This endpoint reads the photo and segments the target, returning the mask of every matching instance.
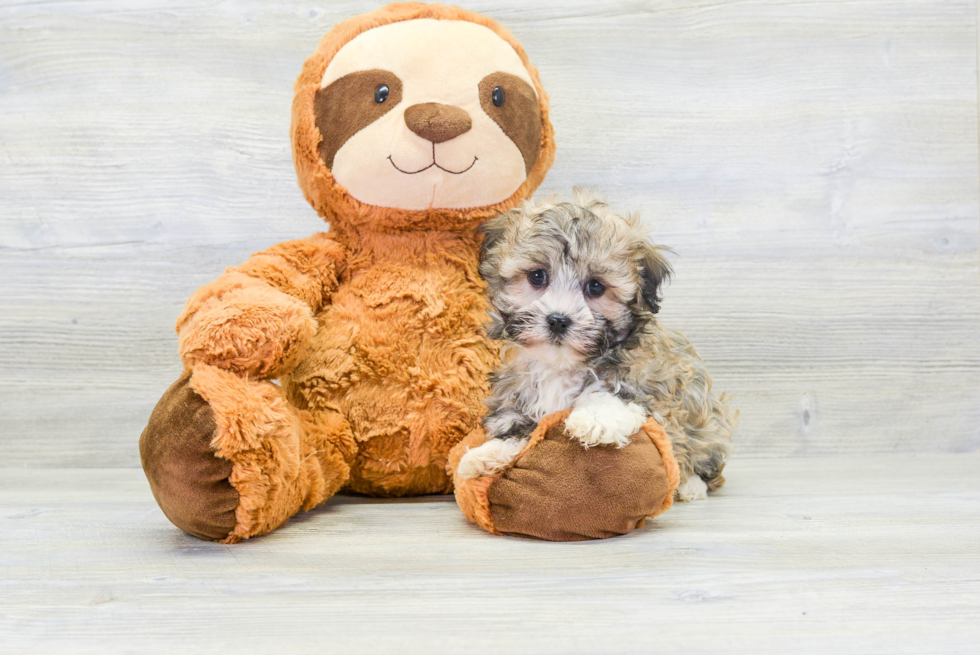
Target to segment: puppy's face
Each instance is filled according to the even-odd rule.
[[[540,359],[583,359],[594,357],[631,337],[659,308],[659,287],[671,272],[659,249],[646,241],[636,219],[616,216],[602,203],[578,193],[576,202],[519,207],[485,224],[485,241],[480,271],[487,283],[494,311],[491,336],[512,340]]]

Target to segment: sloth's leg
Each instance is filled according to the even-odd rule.
[[[141,459],[155,497],[168,518],[180,528],[198,537],[230,543],[272,531],[301,509],[311,509],[337,492],[348,478],[353,439],[346,421],[331,411],[314,414],[293,408],[278,385],[265,381],[250,380],[208,365],[199,365],[175,382],[158,404],[140,441]]]

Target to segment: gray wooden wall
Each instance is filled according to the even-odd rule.
[[[978,188],[977,14],[975,1],[854,0],[709,2],[682,0],[529,3],[525,0],[477,0],[465,5],[499,19],[522,40],[551,94],[559,147],[557,161],[540,193],[567,194],[572,184],[596,184],[618,209],[641,211],[660,241],[675,249],[676,280],[667,290],[663,319],[691,335],[716,375],[717,386],[733,393],[744,415],[736,449],[744,457],[904,451],[965,451],[980,448],[980,306]],[[39,2],[4,0],[0,6],[0,457],[6,466],[137,466],[137,438],[155,401],[180,371],[172,325],[187,295],[263,246],[323,229],[294,180],[287,134],[292,83],[304,58],[335,21],[377,6],[374,2]]]

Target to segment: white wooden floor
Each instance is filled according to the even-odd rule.
[[[493,537],[465,523],[450,497],[397,501],[339,498],[267,537],[229,547],[200,541],[173,529],[157,508],[139,469],[0,469],[0,652],[234,652],[453,653],[848,652],[875,653],[976,652],[980,634],[980,455],[959,454],[735,460],[730,466],[729,485],[707,502],[677,506],[638,533],[608,541],[566,544]]]

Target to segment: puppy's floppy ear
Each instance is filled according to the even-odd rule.
[[[655,314],[659,311],[661,299],[660,290],[662,285],[669,280],[672,274],[672,270],[664,255],[668,249],[645,242],[639,244],[637,251],[637,258],[640,280],[640,295],[651,312]]]
[[[489,261],[493,256],[494,249],[503,243],[515,222],[519,221],[523,215],[521,208],[514,208],[507,212],[500,213],[495,217],[486,221],[479,226],[478,230],[483,236],[483,241],[480,252],[480,273],[482,278],[487,279],[487,273],[495,269],[498,262],[494,261]]]
[[[480,257],[481,261],[485,259],[489,251],[497,245],[505,235],[509,221],[508,213],[501,213],[495,217],[486,221],[479,226],[478,230],[483,236],[483,240],[480,253]]]

